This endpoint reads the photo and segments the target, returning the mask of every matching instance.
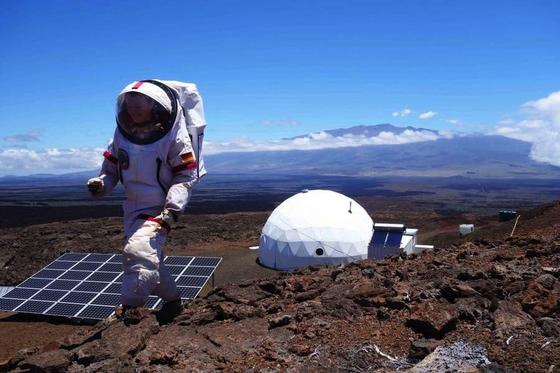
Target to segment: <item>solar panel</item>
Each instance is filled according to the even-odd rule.
[[[0,311],[10,311],[95,320],[100,320],[112,315],[116,306],[120,301],[123,274],[121,265],[122,255],[112,254],[66,253],[49,264],[0,298]],[[213,274],[223,258],[216,257],[168,256],[163,261],[175,280],[183,300],[193,299],[197,296]],[[151,295],[145,305],[146,308],[155,309],[161,305],[161,299]]]
[[[368,247],[368,258],[373,259],[382,259],[386,256],[400,253],[400,244],[403,236],[404,228],[400,229],[395,227],[382,227],[375,226],[372,238]]]

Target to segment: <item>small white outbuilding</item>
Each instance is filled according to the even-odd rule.
[[[474,232],[474,224],[461,224],[460,223],[459,228],[460,235],[464,236],[470,234]]]
[[[279,270],[290,270],[309,265],[329,265],[346,264],[356,260],[366,259],[368,254],[368,245],[372,236],[373,221],[366,211],[356,202],[348,197],[336,192],[325,190],[304,190],[281,203],[272,213],[263,228],[259,243],[259,260],[261,264],[267,267]]]

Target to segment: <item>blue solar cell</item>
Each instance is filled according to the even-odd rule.
[[[103,263],[109,260],[113,255],[114,254],[90,254],[84,259],[82,260],[85,262],[98,262]]]
[[[184,266],[172,265],[165,265],[165,267],[171,274],[175,275],[179,275],[183,271],[185,267]]]
[[[385,246],[395,247],[395,246],[400,248],[403,232],[389,232],[389,234],[385,244]]]
[[[64,273],[66,271],[62,270],[54,270],[44,269],[32,276],[32,278],[55,279]]]
[[[76,262],[64,261],[56,261],[52,263],[45,267],[47,269],[62,269],[66,270],[70,268],[76,264]]]
[[[92,272],[82,271],[78,271],[70,270],[63,274],[59,279],[76,280],[83,280],[88,277],[91,273]]]
[[[88,282],[83,282],[74,290],[79,291],[94,292],[98,293],[102,291],[107,285],[107,283],[95,282],[90,282],[86,281]]]
[[[109,287],[103,291],[106,293],[121,294],[122,284],[120,283],[114,283],[110,285],[109,286]]]
[[[104,305],[115,306],[119,304],[120,302],[120,295],[114,294],[108,294],[102,293],[104,294],[101,294],[90,303],[98,305]]]
[[[212,267],[202,267],[190,266],[186,268],[186,269],[183,273],[183,275],[204,276],[208,276],[213,272],[214,268]]]
[[[72,289],[79,284],[79,281],[63,280],[56,280],[52,282],[45,288],[49,289],[60,290],[70,290]]]
[[[120,254],[118,254],[114,256],[108,261],[111,263],[122,263],[122,255]]]
[[[5,311],[12,311],[24,302],[26,300],[16,299],[12,299],[0,298],[0,310]]]
[[[154,309],[159,305],[160,301],[160,299],[159,298],[154,296],[150,296],[144,306],[145,308]]]
[[[97,270],[102,264],[103,263],[87,262],[79,262],[81,263],[77,263],[72,269],[74,270],[93,271]]]
[[[177,285],[181,286],[185,286],[202,287],[206,282],[208,278],[207,277],[187,276],[180,276],[176,281]]]
[[[180,265],[185,266],[189,264],[192,260],[194,258],[192,257],[169,256],[164,259],[164,263],[167,265]]]
[[[66,293],[65,291],[55,290],[42,290],[32,297],[33,300],[38,300],[53,301],[53,302],[57,301],[63,297]]]
[[[28,299],[40,290],[36,289],[26,288],[15,288],[3,296],[6,298],[24,299]]]
[[[106,263],[98,270],[100,271],[111,272],[115,272],[119,273],[122,272],[122,265],[118,263]]]
[[[76,316],[86,319],[95,319],[99,320],[104,319],[109,316],[115,311],[115,307],[107,306],[89,305]]]
[[[85,304],[90,302],[97,294],[98,293],[88,292],[80,292],[74,291],[69,293],[66,296],[60,300],[63,302],[72,303],[78,303]]]
[[[81,253],[67,253],[65,254],[57,259],[57,260],[74,261],[79,261],[81,260],[89,254]]]
[[[65,260],[57,260],[20,285],[6,296],[12,298],[0,298],[0,310],[15,310],[15,312],[44,313],[50,315],[74,317],[89,319],[102,319],[113,314],[115,305],[120,304],[121,282],[123,277],[121,261],[122,255],[104,254],[88,254],[71,253],[64,255]],[[175,257],[166,258],[167,268],[175,277],[182,298],[187,299],[195,298],[221,258],[207,257]],[[162,302],[157,296],[150,296],[145,307],[156,309]],[[197,264],[186,268],[187,263]]]
[[[85,306],[82,304],[59,303],[57,303],[44,314],[48,315],[59,316],[73,317]]]
[[[194,299],[199,292],[200,290],[200,288],[194,287],[184,287],[178,286],[178,289],[181,295],[181,298],[192,299]]]
[[[28,301],[24,303],[15,310],[18,312],[38,313],[42,313],[55,303],[54,302],[38,301],[32,300],[28,300]]]
[[[108,282],[112,282],[119,274],[114,272],[95,272],[86,280],[91,281]]]
[[[379,246],[383,247],[385,244],[387,238],[388,232],[384,231],[374,231],[374,233],[370,243],[370,245],[372,244],[375,246]]]
[[[19,285],[18,286],[18,287],[22,287],[40,289],[46,286],[53,281],[51,280],[45,279],[41,279],[29,278]]]
[[[198,266],[209,266],[214,267],[220,262],[221,258],[213,257],[195,257],[191,264],[191,265]]]

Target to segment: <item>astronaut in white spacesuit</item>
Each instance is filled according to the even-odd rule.
[[[109,195],[119,181],[123,184],[126,196],[123,206],[126,242],[123,253],[123,277],[121,301],[123,312],[143,307],[149,295],[155,294],[164,300],[163,308],[181,308],[180,294],[170,273],[163,263],[163,248],[166,238],[179,215],[183,213],[191,195],[193,187],[206,172],[200,154],[205,123],[201,98],[195,85],[173,81],[145,80],[130,84],[122,90],[117,99],[117,126],[112,141],[105,152],[100,175],[88,181],[88,189],[94,197]]]

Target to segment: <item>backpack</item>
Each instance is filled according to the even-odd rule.
[[[197,177],[205,176],[206,172],[202,155],[204,132],[206,125],[202,98],[195,84],[176,81],[160,80],[160,82],[171,88],[176,92],[178,100],[183,110],[186,122],[186,125],[195,155],[198,167],[197,172]]]

